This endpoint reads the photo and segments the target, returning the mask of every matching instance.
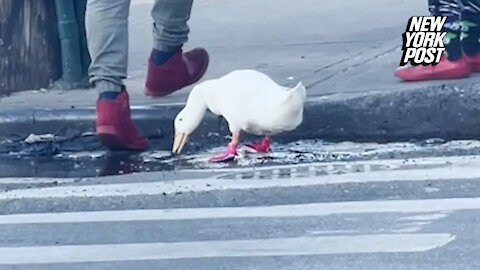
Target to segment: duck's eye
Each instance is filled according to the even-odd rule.
[[[179,122],[183,121],[183,118],[181,118],[180,117]]]

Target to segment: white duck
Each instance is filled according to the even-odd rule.
[[[261,143],[247,145],[248,149],[255,152],[268,152],[270,148],[270,135],[293,130],[303,122],[303,107],[306,96],[306,89],[300,81],[294,88],[281,87],[265,74],[252,70],[238,70],[230,73],[218,79],[206,81],[195,86],[190,93],[185,107],[176,117],[174,122],[175,136],[172,152],[176,154],[181,153],[188,136],[199,126],[208,108],[212,113],[225,117],[232,135],[232,139],[225,153],[211,158],[210,161],[215,162],[231,160],[236,156],[241,131],[256,135],[261,135],[265,136]]]

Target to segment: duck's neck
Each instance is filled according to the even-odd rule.
[[[207,107],[206,102],[205,102],[203,93],[202,88],[196,87],[194,88],[193,88],[187,100],[187,102],[185,108],[191,115],[198,115],[198,117],[203,118],[204,114],[206,113]]]

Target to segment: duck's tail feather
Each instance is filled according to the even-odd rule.
[[[303,101],[305,101],[307,96],[306,88],[301,81],[291,90],[293,91],[299,95]]]
[[[300,81],[296,86],[287,90],[287,94],[285,98],[275,112],[273,122],[276,123],[276,127],[278,130],[287,131],[291,130],[297,127],[303,121],[303,117],[304,105],[306,98],[306,89]]]
[[[302,105],[305,101],[307,96],[306,89],[302,82],[299,82],[296,86],[292,88],[288,91],[288,95],[285,101],[284,102],[286,103],[295,104],[302,103]]]
[[[287,95],[280,105],[282,109],[282,112],[288,115],[291,115],[300,114],[303,112],[303,108],[306,98],[307,94],[306,93],[306,89],[302,83],[301,82],[296,85],[296,86],[292,88],[287,91]]]

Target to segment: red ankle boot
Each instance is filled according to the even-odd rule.
[[[97,102],[96,106],[97,110],[96,129],[97,135],[104,145],[111,150],[115,151],[122,150],[130,150],[137,151],[146,150],[148,147],[148,141],[138,131],[131,119],[131,116],[129,102],[129,98],[126,90],[124,88],[115,99],[104,99],[100,98]]]
[[[207,69],[209,61],[209,54],[203,49],[198,48],[185,53],[184,54],[180,48],[168,61],[161,65],[156,65],[150,58],[149,63],[148,72],[146,82],[145,94],[148,96],[157,97],[162,97],[168,95],[177,90],[194,83],[200,79],[205,73]]]

